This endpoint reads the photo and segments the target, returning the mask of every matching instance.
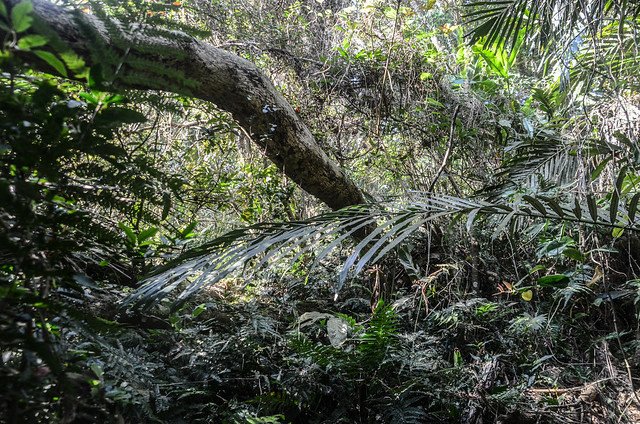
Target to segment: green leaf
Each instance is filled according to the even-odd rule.
[[[122,103],[125,101],[125,97],[119,94],[114,94],[112,95],[106,96],[103,100],[103,104],[106,105]]]
[[[547,268],[543,265],[539,264],[533,267],[533,268],[529,270],[529,274],[532,274],[536,272],[545,270]]]
[[[466,224],[466,226],[467,232],[471,233],[472,227],[474,222],[477,215],[480,210],[480,208],[476,208],[469,212],[468,217]]]
[[[428,104],[439,108],[443,108],[444,106],[442,103],[436,100],[431,98],[427,98],[426,101]]]
[[[41,50],[34,50],[33,53],[37,56],[43,60],[58,72],[61,76],[68,77],[67,72],[65,66],[62,61],[53,54],[49,52]]]
[[[7,10],[5,5],[4,2],[0,2],[0,16],[7,18],[8,16]]]
[[[556,202],[552,199],[545,197],[541,199],[544,200],[559,217],[564,217],[565,214],[563,210],[557,202]]]
[[[91,105],[98,105],[100,101],[99,100],[93,93],[82,92],[77,95]]]
[[[582,209],[577,197],[575,197],[574,200],[575,207],[572,210],[575,216],[578,220],[581,220],[582,218]]]
[[[33,21],[33,19],[30,15],[33,10],[33,7],[30,1],[24,1],[12,7],[11,14],[11,20],[13,29],[18,33],[23,32],[30,28]]]
[[[508,71],[505,67],[500,58],[495,55],[492,51],[484,49],[478,46],[473,46],[473,52],[482,57],[487,65],[494,70],[495,70],[498,75],[504,78],[508,78]]]
[[[28,35],[19,39],[18,42],[18,47],[22,50],[28,51],[35,47],[39,47],[43,46],[47,44],[48,40],[47,38],[41,35],[37,35]]]
[[[611,196],[610,207],[610,221],[613,225],[617,220],[617,215],[619,203],[619,193],[617,189],[614,189]]]
[[[463,360],[461,352],[457,349],[458,348],[454,349],[454,353],[453,357],[454,367],[458,367],[462,366],[463,362]]]
[[[528,195],[523,195],[523,199],[529,203],[544,216],[548,215],[547,214],[547,211],[543,204],[538,200],[533,197]]]
[[[184,239],[194,238],[195,234],[193,231],[197,225],[198,223],[197,221],[193,221],[184,228],[184,229],[180,231],[180,236]]]
[[[618,212],[620,196],[622,192],[622,186],[624,181],[627,174],[627,166],[623,166],[620,170],[617,178],[615,184],[615,186],[612,193],[610,205],[610,222],[614,224],[617,220],[617,212]]]
[[[617,227],[612,230],[612,235],[614,238],[618,238],[622,236],[624,233],[624,228]]]
[[[590,177],[590,179],[592,182],[598,178],[598,177],[602,172],[608,163],[612,160],[612,156],[609,156],[598,164],[592,173]]]
[[[154,227],[151,227],[139,233],[137,237],[138,242],[141,243],[154,236],[158,233],[158,228]]]
[[[86,64],[84,60],[74,52],[69,50],[62,52],[58,54],[69,70],[75,73],[75,77],[80,78],[84,77],[88,74],[88,70]]]
[[[593,221],[596,222],[598,221],[598,212],[595,197],[594,199],[593,195],[589,194],[588,196],[587,194],[587,202],[589,210],[590,215]]]
[[[627,168],[628,168],[625,164],[620,170],[615,183],[615,189],[620,195],[622,192],[622,186],[626,176],[627,176]]]
[[[135,245],[136,243],[137,238],[132,229],[122,222],[118,222],[118,227],[122,230],[123,230],[130,244]]]
[[[104,90],[104,76],[102,66],[98,64],[91,67],[87,75],[87,82],[90,89],[95,90]]]
[[[104,374],[104,370],[102,368],[99,364],[94,362],[90,366],[90,368],[98,378],[102,378]]]
[[[563,274],[554,274],[545,276],[538,279],[538,284],[543,287],[556,287],[561,286],[569,282],[569,277]]]
[[[195,307],[192,313],[192,317],[196,318],[197,317],[201,314],[207,309],[207,305],[204,303],[203,303]]]
[[[100,127],[113,128],[120,126],[122,124],[129,124],[146,122],[147,118],[142,114],[136,111],[130,109],[119,107],[110,107],[102,110],[95,119],[95,124]]]
[[[563,249],[562,254],[571,259],[575,260],[579,262],[583,262],[585,260],[585,256],[578,250],[574,248],[570,247]]]

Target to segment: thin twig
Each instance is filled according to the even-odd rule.
[[[454,134],[456,119],[460,109],[460,105],[457,105],[454,111],[451,121],[449,137],[447,150],[446,151],[442,163],[433,180],[427,192],[433,192],[436,183],[445,169],[447,165],[450,156],[453,149],[453,144]]]

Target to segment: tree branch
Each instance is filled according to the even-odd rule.
[[[170,91],[208,101],[229,112],[271,161],[303,189],[334,209],[365,202],[362,192],[354,183],[325,153],[317,144],[308,127],[303,123],[289,104],[273,85],[254,64],[238,56],[194,39],[182,33],[175,32],[175,38],[146,34],[143,27],[134,30],[111,18],[106,22],[91,14],[75,9],[59,6],[43,0],[33,0],[35,24],[33,28],[35,32],[54,34],[90,66],[108,64],[108,58],[118,57],[121,62],[112,74],[114,89],[141,89]],[[20,1],[16,0],[2,0],[9,9]],[[45,63],[35,65],[46,73],[52,71]]]

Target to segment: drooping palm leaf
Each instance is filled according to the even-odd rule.
[[[640,29],[640,22],[637,18],[619,22],[612,22],[604,26],[597,35],[584,40],[581,53],[574,56],[576,64],[572,67],[571,74],[572,85],[574,90],[579,82],[586,81],[590,84],[582,84],[579,88],[582,92],[587,87],[594,85],[596,79],[618,90],[637,90],[640,85],[638,77],[640,70],[639,48],[637,34]]]
[[[284,259],[297,250],[294,261],[304,252],[319,251],[314,261],[314,266],[359,229],[377,224],[375,228],[353,247],[337,276],[336,291],[340,289],[349,277],[362,271],[367,264],[374,264],[425,226],[437,219],[460,214],[468,214],[467,226],[471,226],[478,215],[488,215],[501,217],[496,231],[502,231],[513,219],[534,218],[562,220],[615,228],[620,232],[624,230],[640,231],[640,223],[636,219],[639,195],[628,196],[621,200],[620,191],[618,186],[607,196],[597,200],[592,196],[581,199],[570,198],[563,201],[546,197],[523,196],[519,201],[511,204],[497,202],[473,201],[450,196],[416,192],[409,200],[384,203],[384,209],[377,205],[363,205],[321,215],[305,221],[261,224],[233,231],[185,253],[148,278],[141,287],[126,300],[125,305],[148,307],[183,286],[176,300],[178,305],[206,285],[214,284],[241,270],[255,270],[269,261]]]
[[[636,2],[616,2],[604,0],[587,1],[575,0],[482,0],[466,3],[466,20],[472,27],[467,35],[472,43],[483,40],[485,47],[496,46],[514,46],[522,30],[526,37],[535,39],[536,45],[541,48],[547,47],[551,44],[558,43],[566,45],[579,34],[584,38],[596,35],[601,28],[612,20],[620,22],[636,18],[640,12],[640,5]]]
[[[503,181],[485,190],[491,196],[495,196],[502,192],[526,182],[532,178],[538,176],[543,180],[552,182],[556,184],[562,184],[575,178],[577,163],[575,155],[571,155],[572,150],[577,147],[574,143],[550,131],[539,131],[533,138],[516,140],[505,148],[506,156],[501,167],[495,175]]]

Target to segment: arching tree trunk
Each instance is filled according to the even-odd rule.
[[[255,65],[245,59],[182,34],[175,33],[172,37],[148,35],[148,27],[125,28],[124,25],[111,19],[106,22],[91,14],[75,9],[58,6],[44,0],[33,0],[35,23],[33,31],[56,36],[89,65],[108,63],[109,59],[115,57],[121,62],[112,67],[113,88],[126,88],[170,91],[208,101],[231,113],[233,117],[265,154],[288,176],[302,188],[334,209],[365,202],[362,192],[316,143],[314,137],[289,104]],[[9,10],[19,0],[2,0]],[[45,62],[35,65],[44,71],[53,72]]]

